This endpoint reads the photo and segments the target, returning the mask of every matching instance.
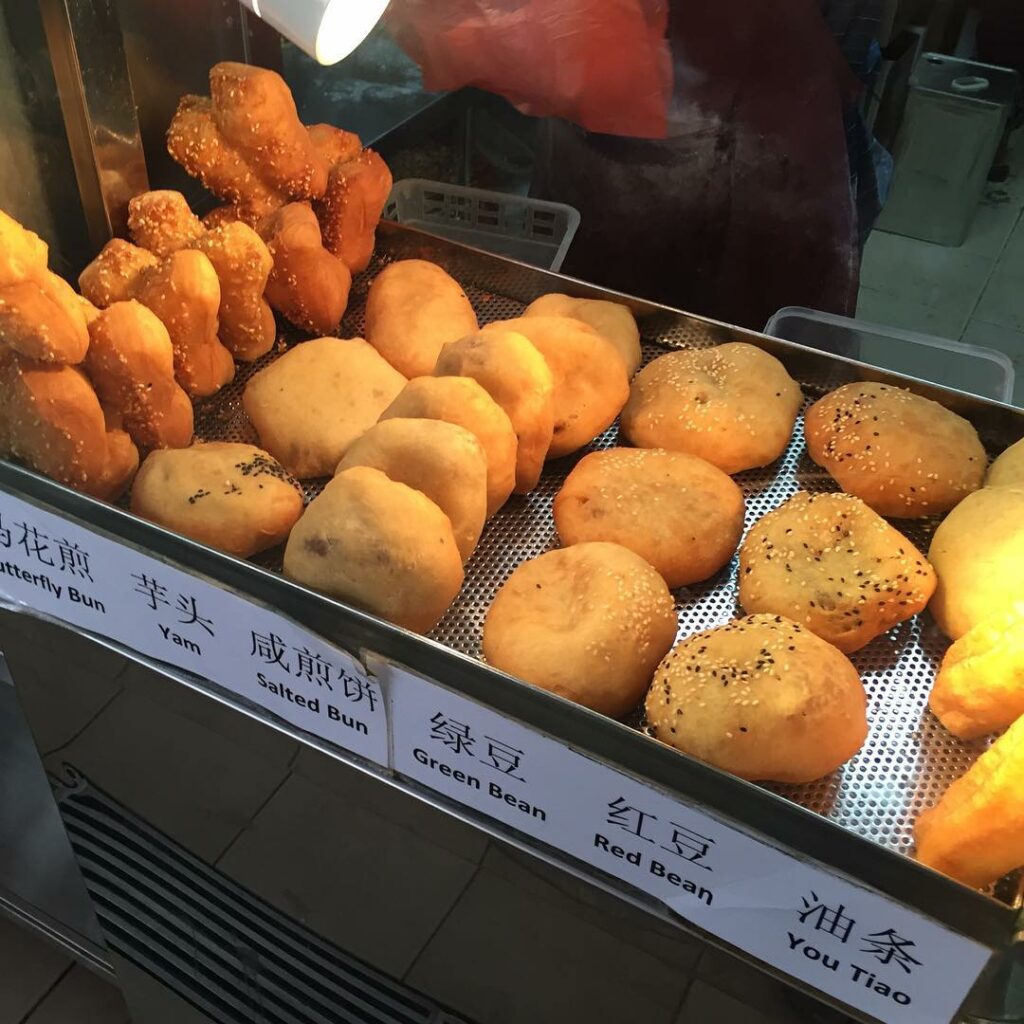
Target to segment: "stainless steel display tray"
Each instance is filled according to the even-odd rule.
[[[727,816],[779,846],[811,857],[998,949],[1009,943],[1021,897],[1017,878],[1006,879],[989,894],[979,894],[916,864],[911,857],[913,822],[978,755],[985,744],[963,744],[949,736],[927,710],[927,697],[945,642],[927,614],[902,625],[853,656],[868,691],[871,731],[863,750],[836,774],[811,785],[760,787],[733,778],[682,755],[645,736],[640,718],[619,724],[495,672],[478,661],[482,620],[496,590],[519,563],[557,545],[550,502],[579,455],[550,463],[538,488],[526,497],[515,497],[491,520],[468,566],[463,591],[429,639],[412,635],[285,580],[279,573],[279,550],[253,565],[218,553],[0,461],[1,485],[276,607],[348,650],[366,649],[394,659],[500,711]],[[562,291],[629,302],[639,318],[647,360],[666,350],[745,340],[779,356],[811,400],[849,380],[876,379],[913,387],[973,420],[991,453],[1024,436],[1024,412],[792,344],[617,294],[391,224],[381,224],[375,263],[355,280],[342,336],[360,335],[366,288],[379,267],[391,259],[417,257],[440,263],[464,286],[482,323],[517,315],[527,302],[549,291]],[[737,476],[747,497],[747,526],[799,489],[827,490],[835,484],[807,458],[799,424],[788,450],[775,466]],[[724,622],[740,612],[736,602],[736,560],[708,583],[677,591],[681,637]],[[204,439],[255,439],[239,407],[243,382],[275,353],[254,366],[243,368],[232,385],[197,407],[197,434]],[[924,550],[934,524],[903,522],[897,525]],[[615,427],[595,442],[597,448],[616,443]],[[314,496],[323,482],[313,482],[306,491]]]

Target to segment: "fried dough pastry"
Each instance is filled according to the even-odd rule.
[[[331,167],[324,196],[313,204],[321,225],[325,247],[336,256],[354,273],[365,270],[373,254],[376,229],[393,184],[391,172],[384,160],[372,149],[365,149],[351,158],[340,160]]]
[[[293,98],[285,81],[273,71],[234,62],[220,62],[210,70],[210,98],[189,95],[182,98],[167,133],[168,152],[191,174],[199,178],[208,190],[236,207],[239,217],[252,226],[276,208],[290,201],[321,197],[327,185],[327,166],[297,115]]]
[[[191,397],[204,397],[214,393],[233,378],[235,369],[231,354],[221,343],[217,334],[221,291],[216,271],[206,255],[195,250],[180,250],[161,260],[145,250],[119,239],[113,239],[83,271],[79,280],[83,295],[98,307],[104,308],[115,302],[135,298],[154,312],[166,326],[173,347],[176,379]]]
[[[344,263],[324,248],[320,227],[310,205],[303,203],[289,203],[271,214],[260,223],[259,230],[273,259],[273,267],[266,288],[266,297],[270,304],[296,326],[317,335],[326,335],[336,330],[347,307],[352,276]]]
[[[824,396],[807,409],[804,428],[809,456],[835,478],[843,490],[859,497],[880,514],[896,518],[915,518],[949,511],[968,494],[983,486],[987,456],[973,425],[938,403],[904,389],[881,383],[865,382],[845,385]]]
[[[38,278],[48,269],[48,246],[39,236],[22,225],[12,217],[0,210],[0,288],[19,283],[25,280]]]
[[[180,448],[189,444],[193,431],[193,411],[191,401],[175,380],[172,344],[165,326],[153,312],[136,300],[115,303],[100,312],[90,325],[90,343],[85,368],[104,407],[116,411],[124,428],[136,444],[144,448]]]
[[[86,315],[75,292],[62,278],[47,269],[48,248],[40,238],[0,210],[0,344],[24,357],[45,362],[75,364],[84,358],[88,343]]]
[[[263,297],[274,262],[265,243],[253,229],[236,219],[209,229],[193,214],[182,194],[172,190],[145,192],[129,201],[128,228],[134,242],[159,256],[168,256],[181,249],[196,249],[208,257],[217,273],[220,284],[219,338],[236,359],[254,361],[270,350],[276,337],[276,327],[271,308]]]
[[[1024,485],[985,487],[969,495],[955,507],[936,529],[929,550],[929,557],[939,581],[928,609],[944,633],[954,641],[988,618],[1005,610],[1022,597],[1021,581],[1024,577]]]
[[[981,621],[947,649],[930,695],[930,707],[948,731],[967,741],[1005,728],[1024,714],[1024,602],[1016,604]]]
[[[1024,864],[1024,802],[1020,798],[1020,783],[1024,775],[1024,717],[1021,717],[982,754],[966,774],[952,784],[935,807],[921,813],[916,822],[917,860],[970,886],[983,887]]]
[[[113,499],[127,487],[138,464],[138,453],[127,434],[117,429],[110,430],[95,391],[83,373],[74,367],[23,360],[12,352],[0,350],[0,455],[15,459],[58,482],[96,497]]]
[[[989,468],[985,482],[985,486],[1008,486],[1024,488],[1024,439],[1021,439],[1003,451],[993,462]]]

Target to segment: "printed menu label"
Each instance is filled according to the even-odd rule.
[[[447,797],[598,868],[661,901],[680,916],[781,971],[888,1024],[931,1024],[951,1020],[990,956],[988,949],[885,897],[774,848],[678,798],[592,759],[526,726],[392,664],[383,662],[373,670],[384,679],[389,702],[394,770]]]
[[[387,768],[389,762],[386,711],[380,687],[351,656],[275,612],[6,493],[0,491],[0,597],[119,642],[129,648],[212,681],[294,725]]]

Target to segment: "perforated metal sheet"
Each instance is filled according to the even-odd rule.
[[[950,783],[968,769],[986,743],[963,744],[950,736],[927,710],[927,698],[946,643],[929,616],[918,616],[875,640],[852,657],[867,690],[870,732],[862,751],[833,775],[812,784],[767,786],[855,833],[893,850],[909,854],[913,846],[913,823],[921,809],[934,805]],[[434,640],[479,659],[483,619],[496,591],[520,563],[558,545],[551,512],[553,498],[578,459],[590,449],[611,447],[618,440],[615,426],[582,452],[548,465],[539,486],[527,496],[514,496],[489,522],[477,549],[468,563],[462,591],[432,634]],[[834,481],[807,458],[800,421],[785,455],[771,467],[737,475],[747,501],[746,528],[799,490],[835,490]],[[742,613],[737,603],[737,557],[710,582],[676,591],[680,638],[723,623]],[[515,267],[475,266],[468,256],[464,265],[447,267],[463,285],[482,323],[519,315],[526,303],[502,295],[502,287],[521,296],[525,290],[514,279]],[[240,407],[240,394],[248,377],[284,349],[280,348],[254,366],[241,369],[234,383],[198,408],[197,435],[207,440],[257,440]],[[659,314],[642,320],[645,362],[671,348],[704,346],[744,335],[715,324]],[[849,368],[818,359],[818,372],[810,376],[790,362],[809,403],[850,377]],[[363,326],[363,309],[367,285],[388,258],[379,255],[369,271],[356,279],[341,336],[360,336]],[[902,521],[894,524],[926,552],[935,521]],[[999,887],[999,895],[1012,902],[1019,886],[1010,878]],[[281,551],[263,556],[263,565],[279,570]],[[307,499],[319,492],[324,481],[306,482]],[[638,715],[626,723],[642,731],[644,724]],[[986,439],[1000,449],[1012,439]]]

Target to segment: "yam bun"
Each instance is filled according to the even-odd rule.
[[[187,448],[153,451],[142,464],[132,490],[131,506],[133,513],[204,544],[244,559],[283,542],[303,512],[303,496],[297,484],[269,454],[249,444],[222,442],[197,443]]]
[[[515,480],[517,441],[512,425],[506,413],[475,380],[467,377],[420,377],[411,380],[383,412],[379,419],[385,420],[397,417],[438,419],[463,427],[478,439],[487,457],[487,515],[491,516],[503,505],[512,492]]]
[[[611,426],[628,397],[629,387],[625,367],[611,343],[586,323],[571,318],[534,316],[490,323],[483,328],[483,333],[515,331],[527,337],[544,358],[550,368],[553,380],[554,428],[548,458],[556,458],[572,453],[589,443]]]
[[[443,345],[477,331],[478,326],[475,313],[461,286],[440,267],[427,261],[412,259],[392,262],[380,272],[371,284],[366,301],[366,338],[391,365],[409,378],[432,374]]]
[[[638,368],[642,358],[639,329],[631,310],[623,304],[599,299],[576,298],[564,294],[552,293],[540,297],[528,305],[523,315],[527,317],[538,316],[550,316],[569,317],[582,321],[592,327],[612,344],[622,358],[630,379]]]

